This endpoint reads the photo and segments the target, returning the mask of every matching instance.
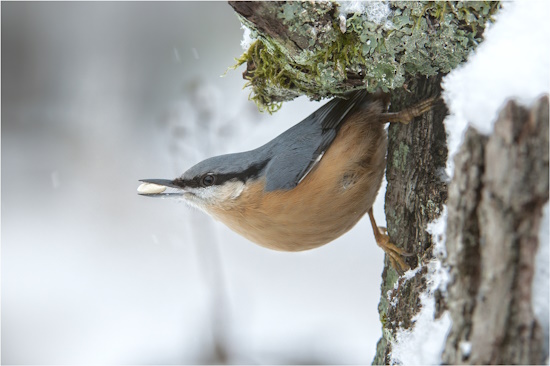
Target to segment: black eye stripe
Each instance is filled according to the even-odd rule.
[[[174,184],[183,188],[187,187],[192,188],[209,187],[207,186],[221,185],[230,180],[241,180],[244,184],[247,180],[259,177],[262,171],[266,166],[268,161],[265,161],[259,164],[251,166],[247,169],[241,172],[217,174],[213,173],[209,173],[189,179],[178,178],[173,181]],[[204,181],[207,176],[211,176],[213,179],[213,184],[208,184]]]
[[[192,188],[196,188],[200,187],[199,181],[196,179],[189,179],[177,178],[172,182],[176,185],[182,188],[187,188],[185,187]]]
[[[247,180],[256,178],[260,176],[268,161],[265,161],[259,164],[250,166],[249,168],[241,172],[237,173],[217,174],[216,177],[216,185],[220,185],[227,181],[232,180],[239,180],[246,184]]]

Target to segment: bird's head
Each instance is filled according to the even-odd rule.
[[[164,179],[141,179],[142,184],[138,188],[138,194],[157,197],[180,197],[191,205],[209,213],[211,208],[230,204],[242,194],[250,184],[258,181],[265,173],[266,160],[253,159],[251,152],[231,154],[209,158],[193,166],[179,177],[172,180]]]

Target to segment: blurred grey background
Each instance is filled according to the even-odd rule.
[[[253,148],[268,141],[322,105],[303,99],[288,103],[273,116],[258,113],[243,87],[242,68],[220,77],[242,52],[240,22],[226,2],[1,2],[2,109],[1,114],[1,256],[1,360],[3,364],[91,364],[310,363],[364,364],[372,361],[380,331],[377,309],[383,253],[375,244],[368,220],[362,220],[351,232],[324,247],[304,253],[280,253],[258,247],[182,203],[138,196],[136,190],[140,178],[173,178],[206,156]],[[378,220],[384,224],[382,191],[374,209]]]

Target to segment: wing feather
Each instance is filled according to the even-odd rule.
[[[335,98],[324,105],[301,122],[277,138],[273,142],[274,155],[266,168],[266,191],[285,189],[291,189],[298,185],[317,165],[321,160],[323,155],[335,138],[340,127],[352,110],[363,103],[368,95],[365,90],[348,93],[345,98]]]

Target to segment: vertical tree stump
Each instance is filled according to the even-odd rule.
[[[493,134],[487,138],[470,127],[465,137],[465,141],[456,157],[454,178],[449,189],[447,236],[448,263],[451,269],[451,282],[448,287],[447,305],[453,322],[443,357],[444,362],[450,364],[542,364],[548,357],[548,334],[544,335],[533,314],[532,292],[549,290],[532,288],[542,209],[549,197],[549,162],[548,95],[537,101],[529,110],[512,101],[507,102],[496,123]]]

